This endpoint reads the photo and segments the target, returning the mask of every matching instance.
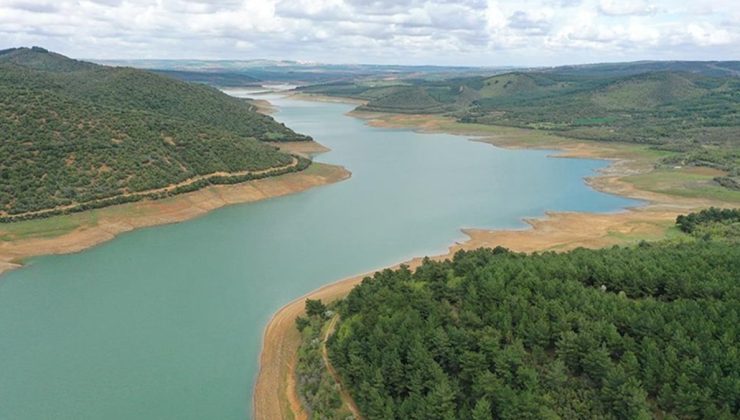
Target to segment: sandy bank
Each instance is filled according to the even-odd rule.
[[[294,91],[289,94],[291,98],[299,100],[319,102],[338,103],[342,103],[354,105],[364,105],[368,102],[366,100],[350,98],[330,96],[325,95]]]
[[[344,167],[315,163],[304,171],[229,185],[218,185],[160,200],[147,200],[62,216],[0,225],[0,273],[18,267],[25,258],[41,255],[77,252],[112,239],[118,235],[139,228],[185,221],[205,214],[214,209],[233,204],[252,202],[299,192],[314,187],[340,181],[349,177],[350,173]],[[313,147],[305,144],[296,147],[307,153],[312,150],[318,153],[327,149],[315,143]]]

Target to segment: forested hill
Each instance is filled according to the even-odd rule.
[[[457,253],[452,261],[426,262],[414,272],[404,269],[383,271],[354,289],[338,307],[340,318],[335,334],[328,340],[329,357],[367,419],[646,419],[650,418],[713,419],[736,419],[740,414],[740,284],[739,212],[713,210],[679,220],[682,227],[697,228],[697,240],[671,244],[644,244],[638,247],[595,250],[580,249],[566,253],[518,254],[501,248]],[[715,235],[731,235],[727,240],[715,239]]]
[[[740,76],[740,61],[635,61],[637,62],[603,63],[559,66],[548,69],[538,69],[539,71],[565,75],[576,75],[601,77],[608,76],[614,77],[634,75],[652,72],[664,72],[668,71],[675,72],[692,73],[705,76],[714,77]]]
[[[251,105],[208,86],[188,83],[145,71],[128,68],[113,68],[75,60],[36,47],[0,50],[0,205],[0,217],[60,207],[67,207],[159,188],[185,181],[196,176],[224,172],[256,171],[289,165],[294,159],[262,141],[309,140],[306,136],[298,134],[267,116],[259,114]]]

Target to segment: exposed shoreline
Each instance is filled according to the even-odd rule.
[[[379,127],[408,128],[424,132],[443,132],[475,136],[474,140],[509,148],[541,148],[559,151],[554,157],[584,158],[610,160],[610,165],[597,175],[584,180],[593,188],[599,191],[645,201],[644,205],[611,213],[548,212],[541,218],[525,220],[530,226],[523,229],[505,230],[461,229],[470,239],[450,245],[447,253],[431,257],[434,261],[450,258],[458,251],[487,247],[503,246],[517,252],[530,252],[548,250],[564,251],[580,247],[597,248],[645,239],[659,239],[665,237],[678,215],[698,208],[724,204],[712,199],[679,197],[640,189],[622,178],[652,171],[652,161],[631,156],[625,151],[634,145],[616,145],[560,138],[553,142],[524,142],[507,136],[505,132],[518,130],[501,127],[503,134],[445,129],[440,117],[374,113],[351,111],[350,115],[363,119],[367,124]],[[344,297],[364,278],[381,269],[372,272],[347,278],[328,284],[289,303],[276,312],[264,330],[263,347],[260,356],[260,368],[253,395],[254,414],[256,419],[290,418],[308,419],[298,397],[294,372],[301,337],[295,327],[295,318],[303,314],[305,299],[321,299],[326,302]],[[298,94],[299,99],[342,102],[355,104],[359,101]],[[423,256],[402,263],[413,269],[420,266]],[[400,263],[386,268],[398,268]]]
[[[120,234],[136,229],[185,221],[204,215],[211,211],[228,205],[253,202],[299,192],[310,188],[340,181],[348,178],[351,174],[344,167],[313,162],[306,170],[229,185],[214,185],[195,191],[181,194],[161,200],[146,200],[45,219],[34,220],[0,225],[0,274],[21,267],[25,259],[35,256],[78,252],[111,240]],[[315,142],[300,142],[300,144],[281,144],[282,148],[295,154],[310,156],[325,152],[329,149]]]

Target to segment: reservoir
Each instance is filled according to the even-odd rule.
[[[426,254],[442,254],[454,241],[465,240],[460,228],[525,228],[522,218],[543,216],[547,210],[602,212],[615,211],[638,202],[594,191],[583,180],[608,164],[597,160],[550,158],[548,151],[501,149],[460,136],[371,127],[347,114],[352,105],[269,97],[279,110],[275,117],[298,132],[309,134],[333,151],[317,156],[317,161],[345,166],[353,174],[349,180],[285,197],[219,209],[203,217],[182,223],[139,230],[78,254],[32,258],[27,267],[0,276],[0,419],[243,419],[251,416],[251,393],[257,370],[263,330],[271,315],[287,302],[330,282]]]

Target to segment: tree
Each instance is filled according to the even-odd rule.
[[[583,370],[586,375],[598,384],[601,384],[606,377],[608,372],[612,365],[608,352],[603,345],[588,352],[583,359]]]
[[[638,380],[633,377],[627,377],[624,371],[621,368],[617,367],[610,370],[606,378],[602,393],[604,401],[611,410],[610,410],[618,419],[643,419],[647,420],[652,418],[649,408],[646,403],[647,394],[641,387]]]
[[[297,329],[301,332],[308,326],[310,325],[310,321],[304,317],[296,317],[296,325]]]
[[[325,306],[320,299],[316,300],[306,299],[306,304],[305,304],[307,316],[311,316],[324,317],[327,310],[326,306]]]
[[[455,395],[446,377],[440,377],[430,393],[426,399],[426,411],[430,420],[451,420],[455,419]]]
[[[484,397],[479,399],[476,404],[472,412],[472,420],[492,420],[493,418],[490,402]]]

